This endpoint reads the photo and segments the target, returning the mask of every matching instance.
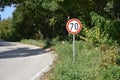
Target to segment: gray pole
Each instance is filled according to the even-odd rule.
[[[75,64],[75,55],[76,57],[75,50],[75,34],[73,34],[73,61]]]

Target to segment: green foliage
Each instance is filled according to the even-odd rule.
[[[106,19],[105,18],[94,12],[92,12],[90,13],[91,21],[91,25],[96,27],[97,26],[98,27],[102,27],[103,29],[106,21]]]
[[[52,10],[50,11],[54,11],[58,9],[59,9],[59,4],[54,0],[45,0],[42,4],[43,8],[48,9]]]
[[[45,48],[47,48],[51,46],[51,42],[49,38],[46,38],[45,41]]]
[[[108,69],[104,69],[100,70],[100,72],[102,75],[102,76],[101,80],[119,80],[120,73],[119,70],[120,72],[120,67],[115,65],[110,65],[106,68]]]
[[[6,5],[7,6],[11,6],[13,4],[19,4],[23,2],[25,0],[0,0],[0,11],[3,11]]]
[[[91,43],[96,45],[105,44],[111,44],[116,42],[116,40],[117,40],[119,44],[119,38],[117,37],[120,37],[119,33],[120,29],[118,26],[120,25],[120,23],[119,25],[120,21],[118,20],[111,20],[104,18],[106,17],[101,16],[98,14],[94,12],[92,12],[90,13],[91,23],[91,27],[88,26],[88,28],[86,24],[82,26],[84,27],[83,28],[82,35],[80,35],[80,38]],[[114,39],[114,42],[111,40]]]
[[[120,25],[120,20],[114,20],[114,21],[111,21],[111,23],[109,24],[110,28],[109,28],[109,33],[112,38],[115,39],[119,41],[120,40],[120,35],[119,32],[120,32],[120,28],[119,25]],[[112,24],[110,25],[110,24]],[[120,42],[119,43],[120,43]]]
[[[29,38],[38,39],[53,38],[59,37],[61,39],[66,39],[64,38],[70,39],[69,36],[68,31],[67,33],[65,26],[69,15],[70,18],[76,18],[80,19],[82,23],[86,28],[82,28],[84,29],[82,35],[84,38],[89,39],[89,41],[94,43],[94,42],[99,44],[104,43],[109,39],[117,40],[119,43],[120,39],[119,41],[120,34],[119,36],[120,27],[119,29],[120,17],[120,6],[119,8],[120,2],[117,0],[75,0],[77,1],[71,0],[20,0],[9,1],[3,0],[5,1],[0,1],[1,3],[0,8],[2,8],[6,5],[16,4],[16,9],[13,14],[12,26],[15,28],[15,32],[19,38]],[[79,39],[78,35],[77,38],[78,39]],[[87,35],[90,34],[90,36]],[[89,33],[86,32],[88,31]]]
[[[100,47],[95,47],[89,43],[85,42],[80,41],[82,42],[76,42],[76,63],[74,64],[72,60],[72,44],[65,42],[65,44],[62,44],[60,43],[55,46],[56,52],[58,53],[59,59],[57,66],[56,66],[52,77],[51,80],[114,80],[119,80],[120,72],[119,73],[120,67],[120,66],[118,66],[116,59],[117,60],[118,52],[117,48],[113,47],[111,47],[107,46],[107,49],[105,45]]]
[[[54,1],[56,0],[47,1],[49,0],[45,1],[47,0],[41,1],[42,0],[35,1],[25,0],[24,3],[19,5],[13,14],[13,26],[16,30],[16,32],[18,36],[18,37],[23,38],[36,38],[37,36],[37,40],[39,37],[39,39],[49,37],[49,38],[56,37],[60,34],[64,34],[66,30],[63,27],[63,25],[61,29],[61,25],[57,25],[60,24],[63,19],[63,18],[62,14],[60,17],[59,13],[55,15],[53,11],[57,9],[57,7],[53,5],[55,4],[56,5],[60,2],[62,1],[60,0],[58,0]]]
[[[65,25],[67,21],[68,16],[70,16],[70,18],[79,18],[83,24],[90,28],[87,28],[88,30],[91,29],[91,30],[87,32],[92,32],[90,31],[94,30],[93,33],[89,33],[92,35],[96,30],[97,31],[99,27],[100,33],[98,33],[94,34],[94,35],[93,39],[92,36],[91,37],[93,40],[95,37],[99,37],[98,38],[96,41],[92,41],[95,42],[103,43],[107,41],[105,40],[102,42],[98,40],[99,39],[102,37],[103,38],[103,37],[107,39],[109,38],[116,39],[119,41],[118,37],[120,37],[119,32],[119,25],[120,13],[119,15],[120,10],[119,5],[120,5],[119,1],[115,0],[103,0],[105,1],[97,0],[83,0],[85,1],[79,0],[76,1],[70,0],[28,0],[15,1],[3,1],[0,3],[2,3],[1,7],[5,5],[13,3],[14,4],[18,4],[20,5],[16,5],[16,9],[13,14],[13,20],[12,25],[15,29],[16,31],[17,37],[22,38],[28,38],[41,39],[45,39],[46,37],[50,38],[54,38],[58,37],[61,39],[68,37],[67,39],[69,39],[68,33],[66,30]],[[87,33],[83,32],[84,37],[87,35],[85,34]],[[99,34],[99,36],[97,35]],[[87,36],[86,38],[88,38]],[[77,38],[78,40],[78,37]]]
[[[110,38],[109,40],[109,35],[107,34],[104,33],[106,32],[99,30],[102,28],[98,27],[94,27],[90,29],[89,29],[85,27],[83,27],[83,33],[84,35],[79,37],[81,38],[81,39],[86,41],[92,43],[92,44],[97,46],[101,44],[111,44],[112,42]]]
[[[0,39],[4,39],[9,40],[12,38],[14,37],[12,37],[14,29],[11,27],[11,19],[6,19],[8,20],[4,20],[0,22]]]

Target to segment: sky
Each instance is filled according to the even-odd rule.
[[[6,19],[10,17],[11,19],[12,15],[12,12],[16,9],[12,6],[10,7],[9,6],[5,7],[4,11],[1,12],[0,10],[1,19]]]

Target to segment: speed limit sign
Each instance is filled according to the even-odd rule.
[[[73,34],[73,61],[75,64],[75,58],[76,60],[75,56],[76,56],[75,43],[75,34],[79,33],[81,31],[82,27],[82,26],[81,22],[77,19],[71,19],[67,22],[66,27],[67,31],[72,34]]]
[[[76,34],[80,32],[82,27],[82,26],[81,22],[77,19],[71,19],[67,22],[66,27],[67,31],[72,34]]]

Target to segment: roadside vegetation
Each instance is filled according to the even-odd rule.
[[[33,0],[21,0],[7,1],[3,0],[1,1],[0,10],[4,10],[4,7],[13,4],[15,5],[16,9],[13,13],[13,18],[9,19],[1,20],[0,23],[0,39],[12,41],[19,41],[23,43],[35,45],[46,48],[52,48],[58,55],[57,59],[51,72],[50,71],[50,76],[43,80],[98,80],[119,80],[120,78],[120,12],[120,1],[118,0]],[[71,18],[76,18],[80,20],[83,26],[83,27],[80,33],[76,35],[76,62],[77,63],[73,64],[72,57],[72,35],[68,33],[65,27],[66,24],[68,20],[68,18],[73,19]]]
[[[27,39],[23,39],[19,42],[25,43],[23,44],[28,44],[35,45],[41,47],[45,47],[45,45],[44,41],[40,40]]]
[[[52,70],[46,74],[44,74],[48,76],[42,76],[44,77],[43,80],[119,80],[120,76],[120,50],[119,45],[113,42],[112,45],[106,44],[101,44],[98,46],[92,44],[92,43],[84,41],[76,41],[76,61],[77,62],[73,63],[72,42],[68,41],[51,41],[50,44],[53,45],[49,47],[53,49],[54,49],[56,53],[58,56],[55,62],[52,67]],[[36,43],[40,43],[38,40],[38,42],[34,40],[24,40],[21,42],[37,45]],[[33,43],[34,41],[35,43]]]
[[[58,54],[59,58],[59,60],[53,72],[53,75],[50,80],[119,80],[120,76],[120,62],[119,64],[120,58],[120,50],[117,46],[101,45],[97,47],[94,46],[87,42],[81,41],[77,41],[76,44],[76,63],[73,63],[72,50],[72,44],[68,42],[67,42],[64,44],[57,44],[55,47],[56,53]]]

